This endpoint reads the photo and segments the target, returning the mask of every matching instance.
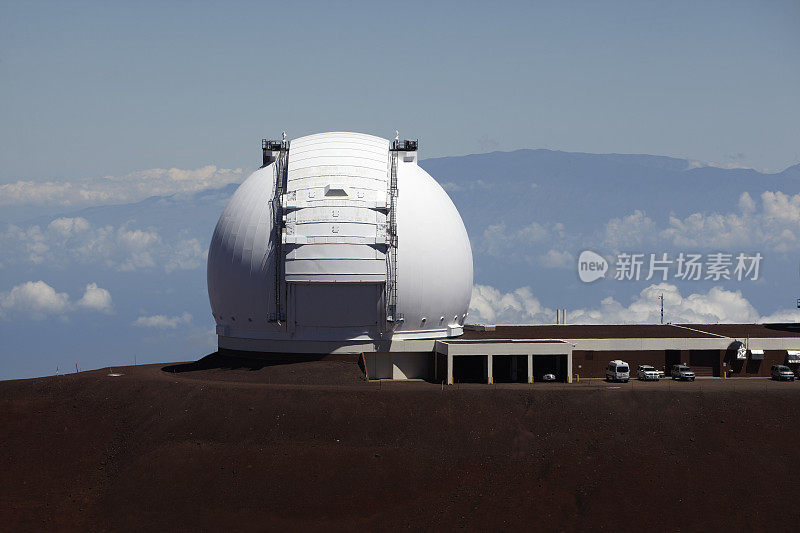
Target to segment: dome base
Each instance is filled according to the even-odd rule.
[[[230,337],[218,335],[218,345],[220,350],[231,350],[247,352],[314,354],[352,354],[378,352],[432,352],[435,346],[436,338],[416,339],[406,339],[330,341],[255,339]],[[447,338],[446,334],[438,338]]]

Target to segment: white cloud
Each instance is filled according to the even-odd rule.
[[[550,268],[575,268],[575,261],[574,257],[570,252],[552,249],[540,257],[540,261],[543,266]]]
[[[204,265],[207,251],[197,238],[185,238],[168,243],[154,228],[131,228],[126,225],[115,227],[110,225],[97,226],[81,217],[62,217],[54,220],[43,228],[38,225],[28,227],[8,226],[5,232],[0,234],[0,256],[4,261],[61,267],[73,264],[83,265],[87,264],[100,265],[121,271],[132,271],[144,269],[161,268],[168,272],[184,269],[195,269]]]
[[[656,225],[643,211],[635,210],[632,214],[619,218],[613,218],[606,224],[605,233],[605,239],[604,244],[616,252],[623,251],[630,251],[641,247],[653,235]]]
[[[672,216],[669,220],[669,227],[660,232],[660,236],[668,240],[674,245],[686,248],[693,247],[706,248],[757,247],[763,250],[785,251],[796,250],[800,244],[800,194],[791,196],[781,192],[764,191],[761,196],[761,210],[749,194],[744,193],[740,196],[739,205],[741,213],[712,213],[707,215],[696,213],[682,219]]]
[[[796,323],[800,322],[800,309],[785,309],[783,310],[779,310],[769,315],[761,317],[759,322],[768,323]]]
[[[68,293],[60,293],[44,281],[29,281],[15,286],[8,292],[0,293],[0,316],[6,316],[10,314],[21,314],[28,315],[35,319],[40,320],[49,315],[63,315],[78,308],[82,308],[95,311],[109,312],[111,308],[111,295],[107,290],[99,287],[94,283],[88,284],[82,298],[75,304],[71,303]]]
[[[644,246],[673,246],[684,250],[699,249],[710,249],[739,251],[747,249],[783,252],[797,250],[800,245],[800,194],[792,196],[781,192],[765,191],[760,198],[760,205],[746,192],[742,193],[738,203],[739,211],[723,213],[694,213],[683,218],[671,215],[666,227],[658,228],[654,221],[638,210],[621,218],[613,218],[606,224],[604,244],[614,251],[643,251]]]
[[[120,177],[108,176],[70,181],[64,180],[38,181],[21,181],[0,185],[0,206],[38,205],[42,206],[49,205],[70,207],[132,202],[141,200],[150,196],[175,194],[181,192],[194,192],[212,188],[218,188],[231,183],[240,183],[244,177],[244,169],[220,169],[213,165],[209,165],[193,170],[175,169],[152,169],[135,172]]]
[[[0,307],[5,312],[26,312],[41,317],[48,314],[59,314],[65,312],[69,307],[69,296],[65,293],[57,293],[53,287],[41,281],[30,281],[13,287],[10,292],[0,294]]]
[[[112,301],[110,293],[108,290],[101,288],[95,283],[89,283],[86,287],[85,291],[82,297],[76,304],[79,307],[106,313],[110,313],[112,309]]]
[[[744,213],[752,213],[756,210],[756,206],[755,202],[752,198],[749,193],[745,191],[740,195],[739,204],[740,210]]]
[[[706,162],[695,160],[689,160],[689,169],[709,167],[731,170],[732,169],[737,169],[754,170],[763,174],[768,174],[775,171],[769,169],[756,167],[734,162],[721,163],[713,162]]]
[[[205,265],[208,251],[205,247],[201,245],[198,239],[192,238],[193,239],[182,240],[177,243],[164,268],[168,273],[177,270],[186,270],[199,268]]]
[[[174,329],[183,324],[190,324],[192,320],[192,315],[186,312],[179,316],[175,316],[169,317],[165,315],[139,316],[133,323],[134,326],[143,327],[147,327],[165,329]]]
[[[790,196],[779,191],[777,192],[765,191],[761,196],[764,217],[768,219],[793,223],[800,221],[800,194]]]
[[[469,310],[470,322],[479,323],[551,323],[555,315],[554,311],[543,306],[533,295],[530,287],[523,287],[508,293],[503,293],[493,287],[475,284],[473,288]]]
[[[556,224],[546,227],[536,222],[532,223],[517,230],[509,230],[504,222],[489,226],[484,232],[481,241],[477,244],[480,250],[494,256],[508,256],[509,253],[518,249],[522,246],[528,246],[537,243],[541,243],[549,237],[563,234],[563,224]]]
[[[49,223],[48,228],[50,230],[55,234],[63,238],[68,238],[86,231],[90,228],[90,223],[85,219],[81,217],[67,218],[69,217],[61,217],[55,219]]]
[[[641,291],[627,306],[610,297],[605,298],[595,307],[567,311],[567,322],[589,324],[660,323],[660,295],[664,294],[665,321],[680,323],[751,323],[759,321],[787,321],[800,320],[800,313],[792,310],[779,311],[763,318],[739,291],[730,291],[716,286],[704,293],[693,293],[683,297],[675,285],[664,283],[650,285]],[[508,293],[503,293],[492,287],[483,285],[474,285],[470,307],[470,321],[476,323],[538,324],[551,324],[555,322],[555,311],[542,305],[529,288],[524,287]]]

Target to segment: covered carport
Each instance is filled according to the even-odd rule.
[[[550,373],[555,375],[557,381],[572,382],[572,344],[558,339],[539,340],[515,339],[492,340],[438,340],[435,345],[435,356],[438,362],[441,357],[445,365],[436,364],[437,374],[434,379],[451,384],[462,382],[483,382],[491,384],[498,382],[523,382],[531,383],[541,379],[544,374]]]
[[[492,360],[493,366],[492,373],[495,383],[525,383],[529,382],[527,368],[527,355],[493,355]]]

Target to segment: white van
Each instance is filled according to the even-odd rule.
[[[606,380],[611,381],[619,381],[628,382],[630,375],[629,364],[621,360],[614,360],[609,362],[606,371]]]

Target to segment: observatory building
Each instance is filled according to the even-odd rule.
[[[436,339],[461,336],[470,300],[473,276],[472,251],[460,214],[442,187],[417,164],[417,142],[385,139],[358,133],[333,132],[280,141],[263,141],[263,166],[242,182],[222,213],[212,238],[208,258],[207,282],[220,349],[273,353],[396,353],[393,359],[405,365],[413,375],[427,365]]]
[[[332,132],[291,140],[263,141],[263,165],[241,184],[222,213],[212,238],[208,258],[208,289],[220,350],[254,354],[359,354],[367,379],[432,379],[450,384],[463,381],[532,383],[547,377],[566,382],[581,377],[602,377],[608,360],[623,359],[632,365],[645,364],[667,371],[676,363],[690,363],[698,376],[768,376],[771,363],[789,365],[800,377],[800,329],[795,325],[596,325],[514,326],[465,325],[473,281],[472,251],[462,219],[443,188],[417,164],[417,142],[384,139],[357,133]]]

